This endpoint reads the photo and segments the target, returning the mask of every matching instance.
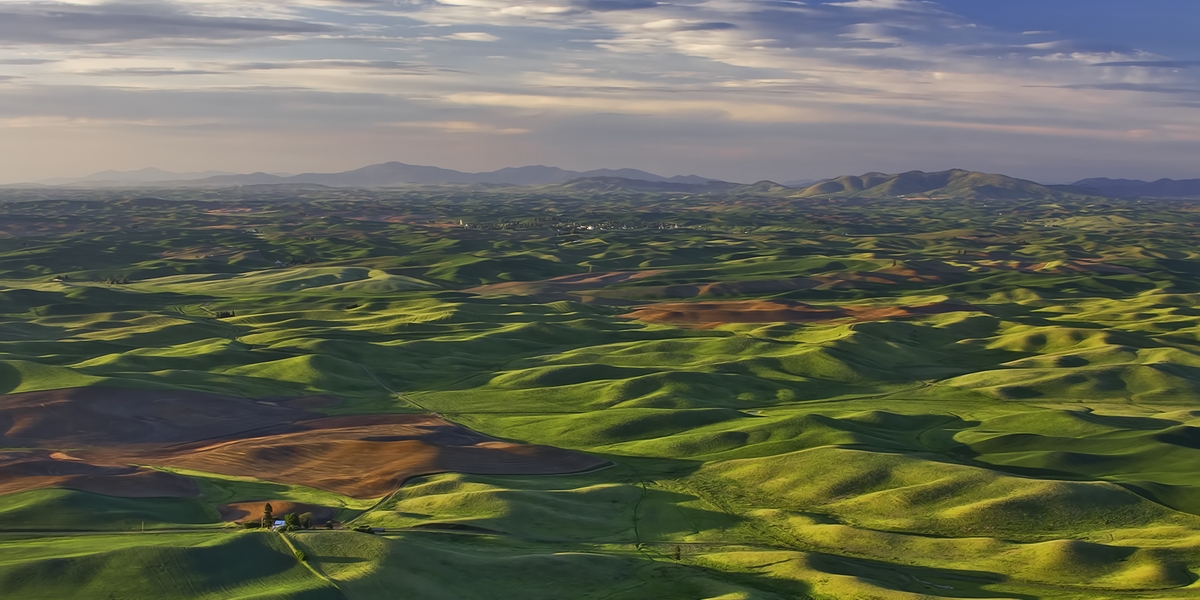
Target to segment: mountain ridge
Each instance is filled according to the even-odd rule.
[[[1106,195],[1121,197],[1200,198],[1200,179],[1176,180],[1166,178],[1153,181],[1123,179],[1091,178],[1074,182],[1073,186],[1096,190]]]
[[[117,187],[121,186],[206,187],[277,186],[380,187],[412,185],[480,185],[558,187],[566,191],[611,191],[622,190],[648,192],[727,193],[806,198],[812,197],[871,198],[949,198],[982,199],[1053,198],[1092,196],[1121,197],[1200,198],[1200,179],[1184,180],[1161,179],[1153,182],[1127,179],[1089,178],[1067,185],[1048,185],[1004,175],[957,169],[935,172],[911,171],[893,174],[871,172],[860,175],[845,175],[822,180],[787,180],[782,183],[766,180],[746,185],[695,175],[667,177],[633,168],[576,171],[543,165],[508,167],[493,171],[472,173],[432,166],[414,165],[393,161],[341,172],[292,174],[259,172],[240,174],[212,171],[177,173],[151,167],[129,171],[101,171],[84,177],[47,179],[25,184],[9,184],[0,187]]]
[[[981,173],[962,169],[952,169],[945,171],[934,172],[912,171],[895,174],[873,172],[858,176],[842,176],[822,181],[802,189],[793,195],[797,197],[841,197],[864,198],[913,197],[930,199],[951,198],[976,199],[1060,198],[1070,196],[1086,196],[1090,191],[1069,186],[1048,186],[1031,181],[998,174]]]
[[[105,170],[81,177],[65,177],[44,179],[33,182],[42,185],[105,184],[154,183],[168,181],[185,181],[232,174],[228,172],[212,170],[197,172],[186,172],[182,173],[169,171],[152,167],[147,167],[141,169],[125,171],[113,170]]]
[[[336,173],[305,173],[289,176],[278,176],[260,172],[242,175],[226,175],[193,180],[185,183],[192,185],[316,184],[337,187],[378,187],[409,184],[485,184],[508,185],[546,185],[566,183],[573,180],[592,177],[613,177],[631,180],[684,184],[702,184],[718,180],[694,175],[666,177],[633,168],[574,171],[542,165],[533,165],[521,167],[509,167],[489,172],[471,173],[431,166],[414,165],[393,161]]]

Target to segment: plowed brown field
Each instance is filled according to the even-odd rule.
[[[253,400],[191,392],[83,388],[0,396],[0,447],[32,448],[36,450],[0,454],[0,493],[45,487],[65,487],[121,496],[196,496],[196,483],[185,477],[129,465],[160,465],[309,486],[362,499],[386,495],[412,476],[449,471],[476,474],[560,474],[595,469],[607,461],[562,449],[498,441],[430,415],[376,415],[324,417],[299,407],[331,404],[328,398]]]
[[[525,295],[548,294],[598,289],[663,273],[663,270],[646,270],[644,271],[620,271],[566,275],[543,280],[526,282],[508,282],[486,285],[468,289],[468,292],[484,295]]]
[[[649,322],[711,326],[729,323],[818,322],[847,318],[852,318],[859,321],[872,321],[915,317],[952,312],[976,311],[978,307],[962,304],[940,303],[912,306],[882,307],[818,307],[790,301],[729,301],[725,302],[690,302],[660,303],[643,306],[622,316]]]
[[[190,391],[158,390],[134,390],[96,387],[88,387],[24,393],[0,396],[0,447],[29,447],[59,449],[145,443],[176,443],[228,436],[265,426],[276,425],[317,416],[299,406],[328,405],[335,401],[325,398],[309,398],[254,400]]]
[[[418,475],[449,471],[474,474],[556,474],[583,471],[601,466],[605,461],[588,456],[551,447],[516,444],[496,441],[435,417],[420,415],[377,415],[318,419],[294,424],[297,431],[186,447],[146,459],[154,463],[237,476],[246,476],[318,488],[358,498],[378,497],[394,490],[406,479]]]
[[[56,458],[43,451],[0,453],[0,495],[49,487],[67,488],[112,496],[129,497],[197,497],[200,490],[194,480],[176,474],[128,465],[105,466],[70,458]]]

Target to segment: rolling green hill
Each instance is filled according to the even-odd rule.
[[[952,171],[839,178],[801,191],[767,183],[708,191],[606,181],[532,188],[121,190],[4,191],[0,198],[0,593],[4,598],[389,598],[794,599],[1183,599],[1200,597],[1200,262],[1196,202],[1106,199],[991,175]],[[337,530],[248,531],[265,504],[338,522]]]

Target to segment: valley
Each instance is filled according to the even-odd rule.
[[[353,189],[275,187],[0,190],[0,587],[20,598],[392,598],[400,590],[419,598],[888,598],[1200,598],[1200,253],[1195,249],[1200,203],[1188,200],[1122,199],[1052,188],[994,192],[998,180],[957,177],[935,194],[911,195],[897,178],[871,187],[847,177],[788,192],[750,186],[697,193],[626,185]],[[309,512],[322,526],[282,533],[250,528],[268,502],[284,512]]]

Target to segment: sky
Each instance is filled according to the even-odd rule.
[[[1194,41],[1200,0],[140,0],[55,2],[0,0],[0,183],[154,167],[175,171],[334,172],[392,160],[475,172],[537,163],[578,170],[635,167],[666,175],[695,174],[735,181],[815,179],[847,174],[964,168],[1058,183],[1099,176],[1152,179],[1200,177],[1200,45]]]

